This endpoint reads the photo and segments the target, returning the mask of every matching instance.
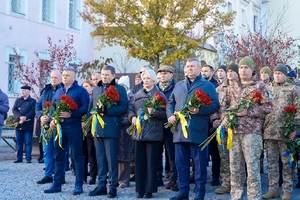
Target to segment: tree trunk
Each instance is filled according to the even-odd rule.
[[[154,63],[153,61],[154,65],[154,71],[157,72],[160,64],[159,60],[159,56],[158,56],[154,58]]]

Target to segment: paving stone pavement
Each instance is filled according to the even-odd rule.
[[[32,199],[36,200],[45,199],[65,200],[80,199],[108,199],[104,196],[89,197],[88,192],[94,189],[95,185],[92,186],[87,184],[83,185],[84,193],[73,197],[72,192],[74,188],[75,178],[70,171],[66,173],[66,184],[62,186],[62,192],[53,194],[44,194],[43,191],[49,188],[50,184],[39,185],[35,183],[43,177],[43,164],[39,164],[35,158],[29,165],[25,162],[16,164],[12,162],[15,158],[15,154],[9,146],[2,141],[0,141],[0,200],[5,200],[3,199],[11,200]],[[217,195],[213,192],[217,187],[210,186],[211,178],[211,168],[208,166],[208,179],[206,187],[206,193],[205,200],[230,200],[230,194],[222,195]],[[130,188],[118,188],[116,199],[135,199],[135,183],[131,182]],[[166,189],[162,186],[158,188],[158,193],[153,194],[153,198],[156,199],[166,200],[176,195],[177,193]],[[267,173],[261,174],[262,180],[262,191],[263,193],[267,192],[268,183],[267,182]],[[295,200],[300,199],[300,189],[295,188],[296,181],[294,181],[294,187],[291,198]],[[194,199],[195,195],[194,193],[190,191],[190,199]],[[247,200],[245,191],[242,198]],[[191,191],[194,187],[194,184],[190,184]],[[163,182],[167,183],[166,178]],[[244,186],[244,191],[247,190]],[[265,173],[266,171],[266,165],[265,167]]]

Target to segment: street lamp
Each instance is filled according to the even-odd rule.
[[[219,32],[214,34],[213,37],[214,43],[215,43],[218,54],[218,56],[220,59],[221,65],[225,64],[224,63],[224,59],[227,52],[230,48],[225,39],[225,37],[226,37],[224,32],[220,30]],[[234,41],[236,37],[233,33],[232,33],[228,36],[231,37]]]

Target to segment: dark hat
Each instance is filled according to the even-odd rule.
[[[21,89],[26,89],[31,90],[31,87],[27,85],[23,86],[22,85]]]
[[[252,71],[254,71],[254,61],[249,57],[248,56],[244,57],[244,58],[240,60],[238,65],[240,66],[241,65],[246,65],[250,68],[251,68]]]
[[[289,77],[297,78],[297,74],[293,71],[289,71],[288,74]]]
[[[226,71],[230,70],[230,69],[234,71],[238,74],[238,65],[235,63],[231,63],[231,64],[227,66]]]
[[[225,65],[221,65],[216,69],[218,70],[219,69],[223,69],[226,73],[226,66]]]
[[[158,70],[158,72],[167,72],[174,73],[174,68],[170,66],[161,66]]]
[[[287,69],[287,67],[286,66],[282,64],[278,64],[274,69],[274,73],[276,71],[280,71],[281,72],[287,76],[288,76]]]
[[[264,72],[265,73],[267,73],[270,77],[272,73],[272,72],[270,68],[266,66],[262,68],[261,67],[260,74]]]

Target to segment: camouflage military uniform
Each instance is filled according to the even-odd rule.
[[[296,114],[295,118],[300,121],[300,91],[298,87],[290,83],[286,83],[280,84],[274,83],[269,85],[269,89],[274,99],[274,110],[269,114],[266,117],[264,125],[264,132],[265,148],[267,153],[268,167],[269,191],[277,191],[278,187],[279,173],[278,164],[279,154],[283,164],[283,179],[282,192],[292,192],[292,171],[289,166],[288,156],[284,156],[284,151],[286,150],[284,140],[284,136],[281,132],[281,126],[283,126],[285,122],[284,117],[284,107],[288,105],[292,105],[296,106],[298,112]],[[298,126],[296,131],[300,131]]]
[[[222,182],[222,187],[230,189],[230,177],[229,158],[229,152],[226,148],[224,149],[223,150],[222,146],[218,145],[218,148],[221,161],[220,170],[220,174]],[[216,120],[219,120],[223,118],[225,114],[225,106],[224,106],[227,88],[228,88],[228,82],[227,80],[224,82],[216,88],[216,92],[217,91],[220,104],[220,108],[219,111],[211,115],[210,119],[211,121],[212,122]],[[225,137],[225,141],[227,141],[227,137]]]
[[[272,102],[269,100],[265,84],[261,81],[252,80],[250,83],[242,85],[230,85],[226,93],[226,107],[235,106],[241,97],[247,97],[251,98],[251,93],[258,91],[262,94],[263,98],[260,103],[256,103],[249,108],[246,116],[238,117],[238,126],[234,129],[234,133],[232,147],[229,151],[231,179],[231,199],[235,200],[242,198],[244,178],[244,173],[240,173],[245,171],[245,163],[246,161],[248,175],[247,180],[247,198],[252,200],[257,199],[261,199],[261,185],[259,161],[262,149],[262,128],[265,115],[271,112],[273,108]]]

